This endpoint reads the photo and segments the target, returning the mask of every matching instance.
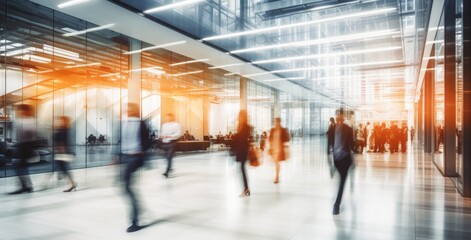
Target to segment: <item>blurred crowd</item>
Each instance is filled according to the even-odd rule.
[[[353,153],[363,154],[364,152],[383,153],[387,152],[394,153],[400,152],[404,153],[407,152],[407,142],[414,139],[415,134],[415,130],[412,126],[410,130],[405,122],[399,123],[395,121],[391,121],[388,125],[386,122],[374,122],[372,125],[370,122],[360,123],[356,126],[353,126],[353,132],[354,146]],[[332,137],[333,133],[333,128],[336,124],[331,117],[331,124],[327,132],[328,136]],[[331,148],[332,143],[330,142],[328,152],[332,151]]]

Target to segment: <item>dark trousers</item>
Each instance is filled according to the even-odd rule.
[[[334,145],[334,141],[330,139],[328,140],[327,153],[328,154],[330,154],[333,150]]]
[[[244,190],[248,190],[249,189],[247,177],[245,165],[247,159],[248,151],[243,151],[245,152],[239,153],[238,152],[237,157],[236,161],[240,162],[242,175],[244,186]]]
[[[167,161],[167,168],[165,174],[169,174],[172,169],[172,163],[173,157],[175,152],[176,142],[169,142],[164,145],[165,156]]]
[[[340,175],[340,182],[337,197],[335,202],[334,207],[340,207],[340,205],[342,198],[345,184],[349,168],[352,163],[352,161],[351,156],[349,156],[336,161],[334,161],[334,163],[336,168]]]
[[[139,207],[137,198],[132,188],[133,175],[139,168],[143,166],[144,162],[144,157],[140,154],[138,155],[123,155],[126,163],[125,169],[123,177],[124,187],[125,192],[128,196],[130,200],[131,206],[131,216],[132,224],[138,225]]]
[[[62,175],[67,177],[71,179],[72,179],[72,176],[69,171],[69,163],[65,161],[55,160],[55,162],[57,169]]]
[[[15,168],[15,173],[19,178],[21,184],[21,188],[32,188],[32,183],[30,177],[29,178],[28,159],[29,159],[34,156],[34,149],[23,145],[22,143],[19,148],[18,150],[19,154],[19,159],[17,163],[16,161]]]
[[[21,188],[30,188],[32,187],[32,183],[30,178],[29,176],[29,172],[27,159],[22,159],[19,159],[15,167],[15,173],[18,177],[20,181],[21,185]]]

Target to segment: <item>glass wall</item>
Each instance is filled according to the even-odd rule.
[[[13,106],[20,104],[29,104],[35,108],[36,126],[39,137],[47,143],[44,147],[36,151],[36,157],[31,160],[31,173],[54,171],[53,158],[53,135],[56,116],[68,116],[71,120],[71,141],[73,150],[76,154],[76,159],[72,164],[72,169],[108,165],[120,148],[120,134],[121,122],[126,114],[126,106],[131,97],[128,89],[137,89],[141,105],[141,115],[147,124],[152,135],[158,136],[163,115],[173,113],[182,126],[182,131],[188,131],[198,140],[204,140],[204,136],[215,135],[219,132],[235,131],[235,124],[240,102],[239,77],[218,69],[209,69],[210,65],[201,62],[183,63],[191,59],[164,49],[154,49],[133,55],[130,51],[150,47],[148,44],[109,30],[104,30],[71,36],[67,34],[97,26],[87,22],[27,1],[0,1],[0,23],[3,30],[0,36],[0,55],[2,62],[0,69],[0,159],[0,177],[13,176],[14,145],[17,141],[14,129],[16,118]],[[263,102],[255,101],[253,106],[257,111],[263,109],[264,114],[256,117],[256,125],[263,129],[271,124],[269,115],[271,111],[266,110],[270,101],[264,97]],[[255,84],[255,92],[273,96],[273,91]]]
[[[434,131],[433,135],[434,137],[434,161],[439,168],[444,172],[444,152],[443,154],[444,146],[444,108],[445,104],[444,93],[444,83],[445,77],[444,72],[445,47],[444,38],[445,34],[444,23],[444,12],[443,10],[437,31],[434,43],[434,50],[433,57],[435,64],[434,68],[432,70],[434,73]]]
[[[461,184],[462,183],[463,169],[463,159],[462,148],[463,150],[462,141],[463,109],[463,44],[463,28],[462,24],[463,2],[462,0],[457,0],[456,3],[456,142],[457,146],[456,150],[457,154],[456,159],[456,166],[457,178]]]
[[[253,129],[256,141],[258,141],[264,130],[268,135],[270,130],[273,126],[275,114],[275,105],[280,103],[276,103],[275,94],[276,90],[263,85],[254,81],[248,81],[247,87],[248,105],[248,112],[251,124],[254,129]],[[286,122],[282,122],[282,126],[285,126]]]

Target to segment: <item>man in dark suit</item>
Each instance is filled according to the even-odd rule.
[[[333,148],[334,143],[333,138],[334,140],[335,130],[335,122],[334,118],[331,117],[329,127],[327,132],[328,142],[328,148],[327,153],[330,154]]]
[[[340,175],[340,181],[339,188],[336,200],[333,209],[333,214],[335,215],[339,214],[339,210],[344,188],[344,187],[348,172],[348,170],[352,163],[352,156],[351,152],[354,147],[353,134],[353,130],[348,125],[344,124],[344,109],[339,109],[336,113],[336,117],[337,123],[335,127],[335,131],[333,152],[334,164],[336,168]]]
[[[35,112],[34,108],[30,105],[26,104],[20,104],[15,106],[16,116],[17,119],[15,119],[14,126],[16,134],[16,142],[18,157],[18,161],[14,163],[14,169],[16,174],[20,180],[21,186],[18,190],[8,193],[11,194],[31,193],[33,189],[32,183],[29,174],[28,164],[28,160],[35,156],[35,150],[37,135]]]
[[[131,226],[127,228],[127,232],[134,232],[139,230],[142,228],[139,224],[139,217],[140,209],[137,197],[133,187],[133,177],[136,173],[144,164],[144,156],[145,152],[149,147],[149,134],[148,129],[140,117],[140,108],[138,103],[128,103],[128,120],[123,124],[122,133],[122,141],[121,148],[123,160],[126,164],[123,176],[123,180],[125,193],[130,200],[131,210]]]

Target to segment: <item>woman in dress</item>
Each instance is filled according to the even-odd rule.
[[[233,142],[233,148],[236,157],[236,161],[240,163],[242,175],[244,186],[244,190],[240,196],[242,197],[246,196],[250,196],[250,191],[249,189],[245,165],[247,158],[249,149],[250,127],[248,124],[248,120],[247,111],[243,110],[239,112],[237,133],[235,134]]]
[[[289,149],[284,144],[290,141],[289,131],[281,126],[281,118],[275,118],[275,126],[271,129],[269,137],[269,141],[270,145],[269,153],[274,161],[276,166],[274,183],[276,184],[279,182],[280,162],[286,160],[288,157],[288,153]]]

